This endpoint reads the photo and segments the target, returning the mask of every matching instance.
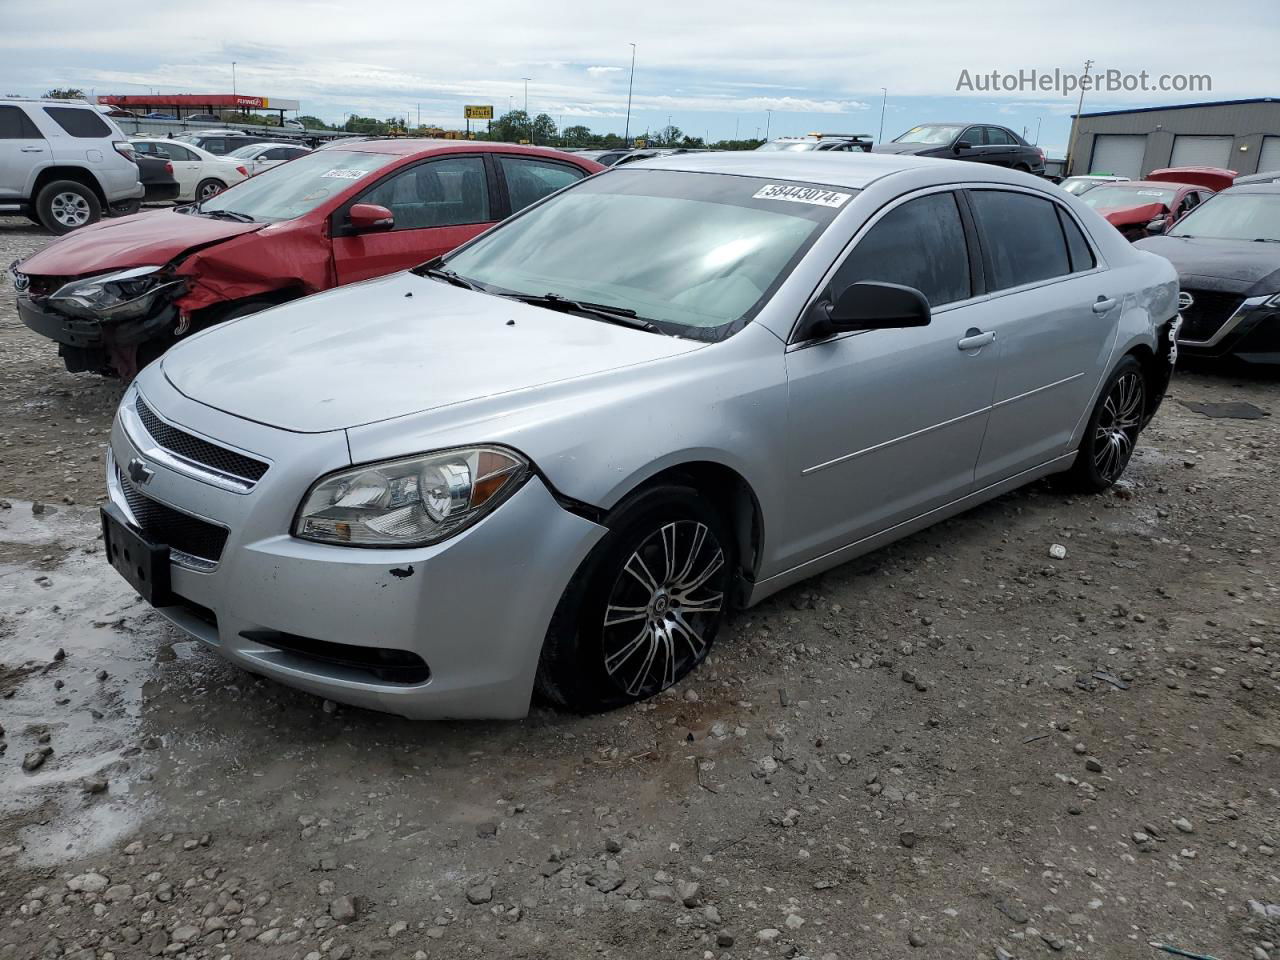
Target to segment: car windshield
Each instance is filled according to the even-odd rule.
[[[1064,179],[1060,184],[1061,188],[1073,194],[1078,195],[1106,182],[1088,178],[1078,177]]]
[[[818,145],[818,141],[771,141],[763,144],[756,149],[762,151],[807,151],[815,149]]]
[[[1256,240],[1280,242],[1280,194],[1225,193],[1216,195],[1195,209],[1170,229],[1168,235],[1202,238],[1251,241]]]
[[[1164,189],[1156,187],[1122,184],[1107,184],[1089,190],[1080,196],[1081,201],[1096,209],[1130,207],[1156,203],[1162,204],[1167,207],[1171,206],[1177,193],[1176,189]]]
[[[232,212],[248,216],[259,222],[273,222],[292,219],[306,214],[328,199],[346,190],[358,181],[395,159],[392,155],[349,151],[325,151],[305,155],[287,164],[277,165],[214,196],[192,209],[202,213]]]
[[[947,144],[952,142],[962,129],[961,125],[939,124],[926,124],[914,127],[897,137],[893,142],[898,143]]]
[[[539,296],[547,294],[633,312],[668,333],[713,341],[732,334],[758,312],[827,225],[855,193],[853,189],[746,177],[625,167],[583,181],[521,215],[446,258],[447,269],[493,293]]]

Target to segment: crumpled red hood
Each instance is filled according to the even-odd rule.
[[[233,237],[261,229],[264,223],[245,223],[177,213],[171,210],[156,210],[116,219],[108,219],[66,235],[20,263],[22,273],[40,276],[79,276],[139,266],[163,265],[188,250],[220,242]]]
[[[1143,225],[1154,219],[1165,215],[1168,211],[1167,207],[1160,202],[1122,207],[1099,208],[1097,212],[1115,227],[1138,224]]]

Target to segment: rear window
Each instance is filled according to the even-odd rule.
[[[975,190],[969,195],[991,262],[990,290],[999,290],[1045,280],[1072,273],[1066,241],[1054,203],[1025,194],[994,190]]]
[[[91,138],[98,139],[111,136],[112,130],[97,111],[85,108],[67,107],[45,107],[44,111],[70,136],[78,138]]]
[[[42,135],[21,107],[5,105],[0,107],[0,139],[42,139]]]

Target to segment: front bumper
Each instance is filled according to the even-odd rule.
[[[27,296],[19,294],[17,298],[17,310],[19,317],[26,326],[42,336],[64,345],[81,349],[103,348],[102,324],[98,320],[71,318],[47,309]]]
[[[1271,303],[1275,296],[1268,295],[1245,299],[1212,334],[1202,339],[1179,339],[1179,354],[1190,357],[1213,358],[1233,356],[1250,363],[1265,364],[1280,364],[1280,307]]]
[[[536,475],[488,517],[456,537],[434,546],[406,549],[358,549],[320,544],[293,538],[288,531],[305,490],[319,475],[348,464],[345,433],[299,435],[244,421],[188,400],[171,387],[154,365],[139,378],[149,406],[173,426],[220,443],[232,435],[238,448],[271,462],[268,470],[248,493],[209,482],[161,449],[127,409],[135,391],[127,393],[112,430],[108,473],[112,502],[128,511],[117,468],[139,459],[150,473],[144,496],[228,531],[216,564],[171,563],[171,586],[178,602],[157,609],[179,628],[244,669],[336,701],[410,717],[519,718],[527,713],[542,643],[554,609],[568,581],[606,529],[563,509]],[[328,651],[336,646],[413,652],[430,668],[426,682],[393,683],[349,664],[310,655],[296,645],[270,642],[277,635],[303,638]]]

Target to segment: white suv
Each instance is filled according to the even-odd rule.
[[[0,99],[0,213],[23,213],[55,234],[63,234],[95,221],[112,208],[128,209],[145,194],[132,146],[113,121],[82,100]]]

